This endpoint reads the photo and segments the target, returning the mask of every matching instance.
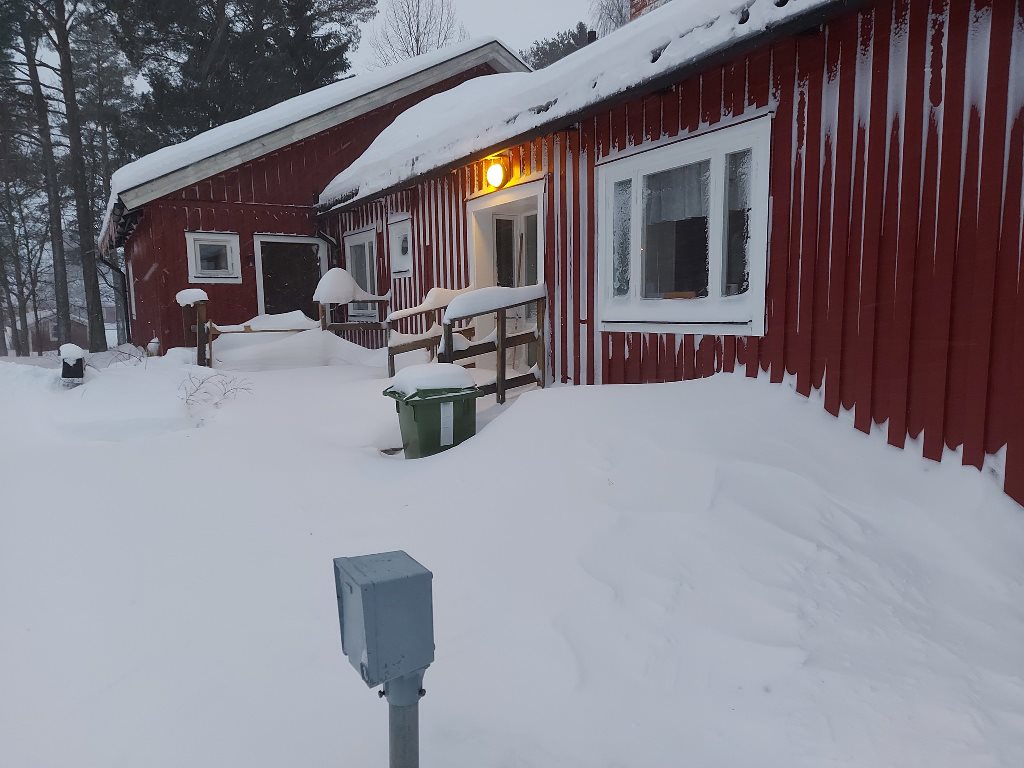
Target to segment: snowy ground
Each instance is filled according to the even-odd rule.
[[[0,724],[0,767],[386,766],[386,705],[361,683],[340,652],[331,558],[402,547],[434,571],[437,662],[427,673],[422,713],[423,766],[592,766],[1020,768],[1024,759],[1024,514],[984,475],[952,465],[936,465],[857,433],[785,388],[739,377],[644,387],[562,388],[527,393],[486,423],[478,437],[439,457],[407,462],[378,450],[398,444],[397,421],[378,357],[311,332],[276,342],[278,363],[326,362],[320,367],[232,372],[201,386],[206,371],[187,366],[176,356],[90,372],[86,386],[64,392],[48,369],[0,363]],[[242,348],[224,351],[236,367],[266,367],[267,356]],[[190,407],[179,396],[182,383],[198,389]],[[215,407],[220,391],[241,385],[242,390]]]

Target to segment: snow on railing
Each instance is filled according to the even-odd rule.
[[[448,323],[510,308],[546,298],[546,286],[544,282],[534,285],[519,287],[507,287],[493,286],[465,292],[450,301],[444,315],[444,322]]]
[[[430,289],[420,304],[400,310],[395,310],[388,315],[387,321],[391,322],[429,312],[443,309],[448,306],[451,301],[458,296],[475,290],[473,285],[458,289],[435,287]]]

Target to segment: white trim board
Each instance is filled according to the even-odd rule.
[[[158,198],[354,119],[366,113],[434,85],[480,65],[489,64],[498,72],[530,71],[528,67],[514,54],[498,42],[490,42],[470,51],[287,126],[121,192],[119,196],[126,209],[131,210]]]

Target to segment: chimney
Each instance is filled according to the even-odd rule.
[[[630,20],[635,19],[647,12],[664,4],[669,0],[630,0]]]
[[[597,40],[597,30],[587,30],[587,45],[591,44]]]

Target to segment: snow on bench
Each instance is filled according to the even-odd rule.
[[[259,315],[241,324],[227,325],[216,325],[216,330],[220,333],[271,332],[297,332],[321,327],[318,322],[309,318],[300,309],[287,313]]]
[[[444,322],[448,323],[542,299],[546,297],[546,283],[540,283],[536,285],[517,287],[487,287],[463,293],[451,300],[444,314]]]

